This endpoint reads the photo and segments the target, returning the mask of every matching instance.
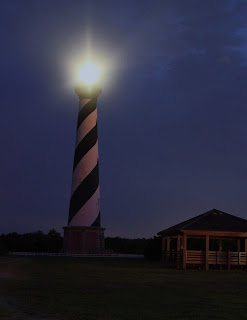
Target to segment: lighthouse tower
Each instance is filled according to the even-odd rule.
[[[101,228],[100,217],[100,202],[99,179],[98,150],[97,117],[97,99],[101,92],[100,88],[84,85],[80,85],[75,91],[79,98],[79,105],[76,140],[73,168],[71,194],[69,211],[68,226],[64,228],[64,240],[63,251],[70,253],[102,253],[104,249],[104,228]]]

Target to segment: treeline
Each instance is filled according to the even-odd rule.
[[[48,234],[44,234],[41,230],[31,233],[19,234],[15,232],[10,233],[5,235],[5,234],[0,235],[0,254],[7,254],[9,251],[14,252],[60,252],[63,244],[63,237],[55,229],[51,229]]]
[[[105,238],[105,249],[110,251],[111,250],[116,253],[142,254],[147,258],[150,259],[159,259],[161,256],[161,237],[155,237],[147,239],[145,238],[129,239],[116,237],[114,238],[109,237]]]
[[[52,229],[46,234],[39,230],[39,231],[31,233],[19,234],[15,232],[0,235],[0,255],[8,254],[8,252],[51,252],[56,253],[62,251],[63,241],[63,237],[54,229]],[[105,237],[105,248],[106,252],[120,253],[127,254],[143,254],[146,258],[151,259],[159,259],[161,256],[161,237],[155,237],[148,239],[145,238],[131,239],[116,237]]]

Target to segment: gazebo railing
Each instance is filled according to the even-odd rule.
[[[189,264],[204,264],[205,262],[205,252],[203,251],[187,250],[186,253],[186,262]]]
[[[226,264],[230,263],[230,265],[246,265],[246,252],[241,252],[223,251],[209,251],[209,264]]]
[[[242,266],[247,265],[247,252],[219,251],[209,251],[208,256],[208,263],[211,265],[237,265]],[[205,251],[190,250],[186,250],[185,254],[185,258],[186,264],[198,265],[202,265],[206,263],[206,255]],[[172,266],[181,265],[183,260],[183,250],[177,252],[175,251],[168,251],[164,252],[164,264]]]
[[[246,252],[242,252],[222,251],[209,251],[209,264],[229,265],[246,265]],[[187,250],[187,254],[186,261],[189,264],[204,264],[205,262],[205,252],[201,251]]]

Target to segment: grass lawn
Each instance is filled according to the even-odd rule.
[[[102,259],[93,259],[57,257],[0,257],[0,319],[59,319],[88,320],[92,319],[103,320],[169,319],[187,320],[185,319],[206,320],[247,319],[247,271],[225,271],[173,270],[161,268],[159,264],[150,263],[142,260]]]

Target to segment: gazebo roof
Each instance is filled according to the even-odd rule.
[[[209,211],[199,215],[195,217],[180,223],[173,226],[157,233],[159,235],[176,235],[186,230],[201,231],[214,231],[237,232],[247,232],[247,220],[218,210],[217,209],[213,209]]]

